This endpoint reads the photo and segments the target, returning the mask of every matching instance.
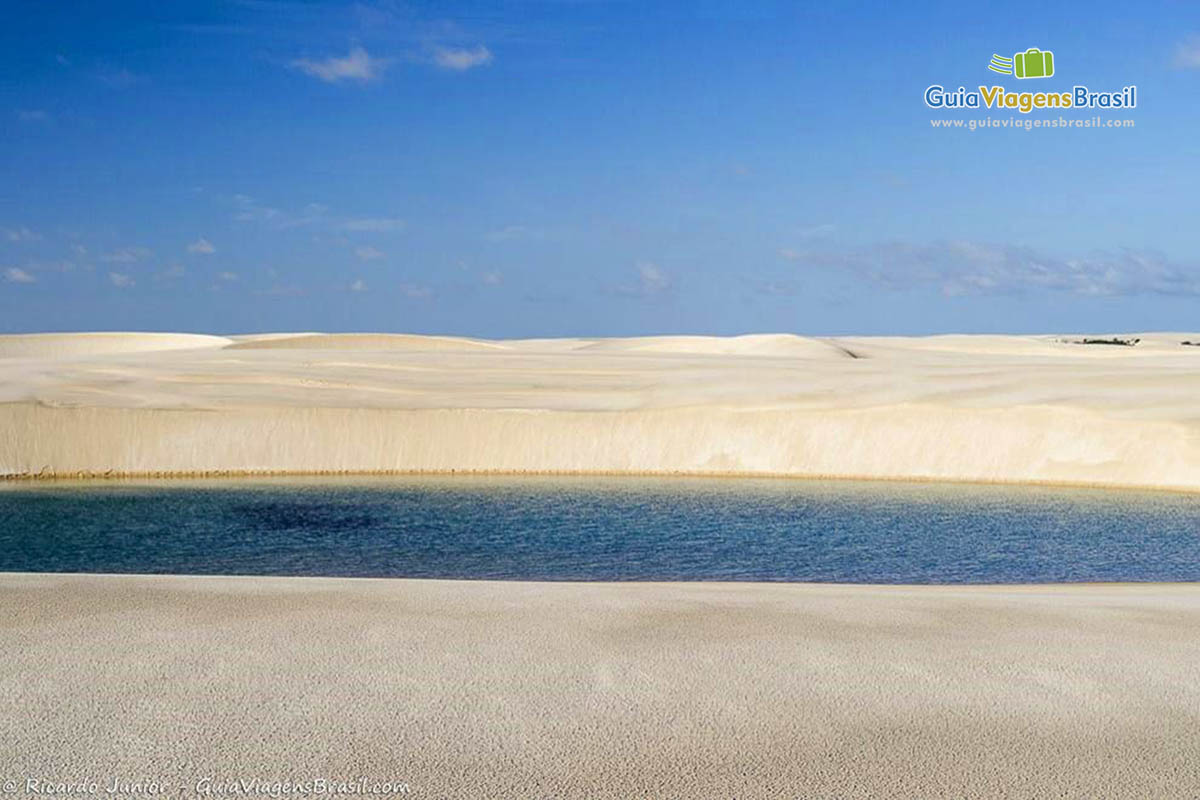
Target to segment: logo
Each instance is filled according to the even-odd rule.
[[[927,87],[924,94],[925,106],[935,109],[1008,110],[1024,115],[1046,112],[1057,113],[1061,110],[1103,110],[1132,109],[1137,107],[1137,85],[1129,85],[1105,91],[1095,91],[1084,84],[1077,83],[1072,85],[1039,87],[1039,91],[1011,91],[1000,85],[979,85],[973,90],[961,84],[949,89],[945,84],[933,84]],[[990,71],[1024,80],[1052,78],[1056,76],[1056,59],[1052,51],[1031,47],[1010,57],[993,54],[987,67]]]
[[[991,71],[1007,75],[1012,75],[1019,79],[1044,78],[1051,77],[1055,74],[1054,54],[1050,51],[1044,51],[1035,47],[1014,55],[1010,58],[994,54],[988,66]]]

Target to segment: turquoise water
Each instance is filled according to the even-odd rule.
[[[1180,494],[1049,488],[758,479],[433,477],[429,478],[280,479],[197,482],[176,481],[10,484],[0,489],[0,571],[361,576],[555,580],[710,580],[935,583],[1200,580],[1200,497]]]

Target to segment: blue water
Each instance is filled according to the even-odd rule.
[[[441,478],[14,484],[0,488],[0,571],[361,576],[561,580],[710,580],[935,583],[1200,580],[1200,497],[1181,494],[952,485],[752,479],[538,478]]]

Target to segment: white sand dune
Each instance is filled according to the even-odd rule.
[[[7,778],[156,778],[184,789],[164,796],[189,795],[205,776],[264,781],[311,778],[408,782],[412,797],[679,798],[976,798],[1015,797],[1194,798],[1200,795],[1200,588],[1184,585],[1021,587],[907,587],[741,584],[558,584],[385,580],[29,575],[0,575],[0,741]]]
[[[232,341],[224,337],[205,335],[166,333],[99,332],[95,333],[56,333],[0,335],[0,358],[67,358],[92,355],[219,347],[227,346]]]
[[[1200,490],[1200,347],[1184,346],[1200,334],[1132,334],[1142,340],[1134,347],[1076,344],[1083,336],[964,336],[812,339],[787,335],[492,341],[385,334],[314,334],[231,338],[138,334],[68,334],[0,338],[0,353],[25,352],[21,358],[0,359],[0,476],[285,472],[498,471],[531,472],[704,473],[1063,483]]]
[[[323,335],[319,332],[313,331],[307,332],[282,332],[247,334],[233,334],[226,337],[235,343],[241,343],[301,337],[309,337]]]
[[[458,337],[427,336],[392,334],[318,334],[296,335],[275,334],[263,336],[243,338],[230,345],[230,349],[302,349],[335,350],[476,350],[504,349],[502,344]]]
[[[1191,349],[1182,343],[1195,335],[1154,333],[1130,334],[1100,334],[1038,336],[972,335],[940,335],[916,338],[906,337],[847,337],[843,341],[850,346],[857,345],[867,350],[894,349],[902,351],[949,352],[978,355],[1044,356],[1078,358],[1140,358],[1154,354],[1178,353]],[[1115,340],[1137,340],[1136,347],[1097,343]]]
[[[700,336],[671,336],[620,338],[592,340],[577,349],[588,351],[728,355],[821,358],[848,357],[846,352],[825,341],[788,334],[759,334],[730,337]]]

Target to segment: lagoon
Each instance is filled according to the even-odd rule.
[[[937,584],[1200,580],[1200,495],[1024,486],[776,479],[494,476],[382,477],[12,483],[0,487],[0,571],[388,577],[572,581],[766,581]]]

